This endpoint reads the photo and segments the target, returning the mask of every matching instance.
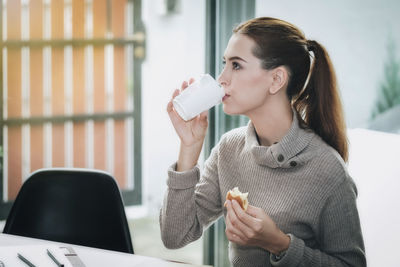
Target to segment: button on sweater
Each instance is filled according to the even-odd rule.
[[[184,172],[175,172],[175,164],[171,166],[168,172],[167,189],[160,215],[160,223],[162,239],[167,248],[179,248],[199,238],[202,234],[204,229],[221,216],[227,215],[224,205],[226,193],[236,186],[243,192],[249,192],[248,198],[249,204],[263,209],[274,221],[283,232],[289,234],[291,238],[289,249],[279,261],[267,251],[259,247],[243,246],[233,243],[229,243],[229,256],[232,266],[302,266],[306,267],[319,266],[366,266],[363,240],[356,203],[357,189],[346,169],[345,164],[339,154],[312,131],[300,127],[295,115],[291,127],[281,141],[268,147],[260,145],[257,140],[255,129],[251,122],[245,127],[235,129],[225,134],[213,149],[201,173],[198,166]]]

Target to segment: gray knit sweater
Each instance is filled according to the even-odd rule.
[[[232,266],[303,266],[307,267],[318,266],[366,266],[363,240],[356,203],[357,190],[355,184],[347,172],[345,164],[337,152],[311,131],[300,128],[295,115],[291,128],[281,141],[269,147],[259,146],[254,127],[250,122],[248,126],[235,129],[225,134],[213,149],[210,156],[205,163],[202,176],[198,166],[186,172],[175,172],[175,163],[169,170],[167,183],[168,187],[160,214],[160,223],[162,239],[167,248],[180,248],[202,236],[203,230],[226,212],[223,206],[227,191],[237,186],[243,192],[249,192],[248,199],[251,205],[262,208],[275,222],[282,231],[290,235],[291,241],[289,248],[284,257],[278,261],[267,251],[258,247],[241,246],[231,242],[229,246],[229,256]]]

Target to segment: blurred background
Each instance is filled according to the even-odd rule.
[[[110,172],[116,179],[123,195],[136,253],[197,264],[203,263],[226,267],[227,261],[223,222],[219,222],[206,230],[203,238],[180,250],[168,250],[163,247],[160,237],[158,216],[166,186],[167,169],[177,159],[179,142],[166,112],[166,106],[173,92],[183,81],[207,72],[216,77],[221,70],[222,55],[234,25],[249,18],[261,16],[270,16],[287,20],[302,29],[308,39],[315,39],[326,47],[335,67],[345,112],[350,144],[349,170],[359,189],[359,207],[366,246],[369,266],[395,266],[394,252],[400,233],[396,226],[400,224],[399,209],[400,170],[398,162],[400,157],[400,22],[398,15],[400,2],[393,0],[316,1],[218,0],[2,0],[0,18],[1,51],[0,56],[0,165],[0,220],[5,220],[18,190],[29,174],[39,168],[56,167],[96,168]],[[246,123],[246,118],[225,116],[218,107],[210,112],[210,128],[202,157],[202,162],[223,132]]]

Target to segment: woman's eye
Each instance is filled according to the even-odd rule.
[[[237,62],[233,62],[232,65],[233,69],[235,70],[239,70],[241,67]]]
[[[226,65],[226,61],[224,59],[222,62],[223,67],[224,66]]]

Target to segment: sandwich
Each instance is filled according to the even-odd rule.
[[[246,211],[248,206],[248,201],[247,196],[248,198],[248,191],[247,193],[243,193],[239,191],[238,187],[234,187],[233,189],[228,191],[226,196],[226,200],[236,200],[243,210]]]

